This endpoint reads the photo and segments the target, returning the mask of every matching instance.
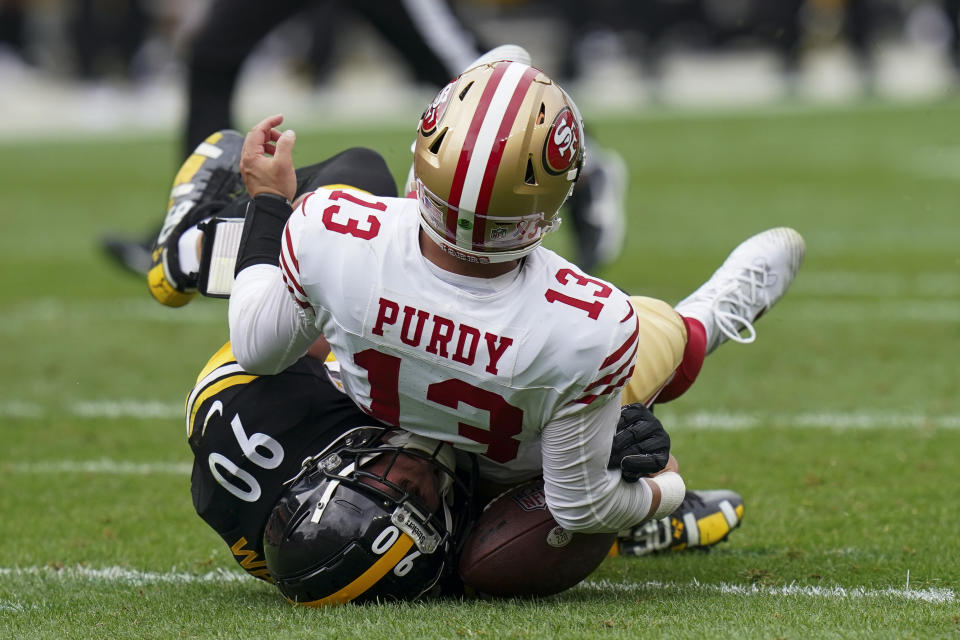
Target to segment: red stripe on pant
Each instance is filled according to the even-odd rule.
[[[704,327],[699,321],[688,317],[682,317],[687,330],[688,339],[681,362],[675,371],[673,378],[663,389],[654,402],[659,404],[670,401],[680,396],[689,389],[700,373],[706,354],[706,336]]]

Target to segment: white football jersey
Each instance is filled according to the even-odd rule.
[[[515,271],[491,280],[458,276],[441,270],[423,257],[419,247],[419,215],[416,199],[378,197],[350,189],[317,190],[292,213],[285,230],[280,265],[286,287],[326,338],[339,362],[343,386],[356,403],[378,419],[481,455],[485,476],[510,481],[537,473],[541,467],[540,434],[550,421],[568,419],[611,402],[619,403],[620,390],[633,371],[637,355],[638,318],[626,295],[605,281],[584,275],[576,266],[549,250],[538,248]]]

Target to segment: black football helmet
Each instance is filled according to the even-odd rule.
[[[381,600],[412,600],[428,594],[455,566],[453,555],[455,544],[468,523],[473,481],[464,481],[456,475],[453,451],[448,445],[402,431],[375,427],[362,427],[350,430],[318,454],[305,459],[300,473],[291,480],[267,521],[263,540],[266,565],[284,597],[296,604],[312,606]],[[411,488],[386,479],[400,453],[428,460],[436,468],[441,506],[433,513]],[[377,473],[366,469],[372,462],[388,455],[386,467]]]

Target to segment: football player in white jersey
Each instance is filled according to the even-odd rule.
[[[346,187],[316,189],[297,198],[298,182],[292,164],[293,132],[280,132],[281,116],[266,118],[246,135],[240,165],[250,200],[230,303],[231,342],[239,365],[252,373],[278,374],[324,338],[339,361],[345,391],[361,408],[382,421],[480,455],[482,477],[508,483],[543,473],[548,506],[559,524],[574,532],[620,531],[675,510],[684,496],[683,480],[672,470],[631,483],[607,466],[621,403],[647,402],[679,395],[695,378],[705,354],[727,339],[751,341],[754,321],[785,293],[803,258],[803,241],[794,230],[777,228],[744,241],[704,285],[675,308],[661,301],[627,295],[540,246],[543,236],[560,224],[556,213],[574,187],[583,163],[582,122],[572,99],[542,72],[521,62],[500,61],[473,67],[443,89],[422,116],[415,148],[416,198],[384,198]]]

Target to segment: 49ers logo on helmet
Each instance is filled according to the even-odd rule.
[[[422,116],[420,126],[423,135],[429,135],[435,130],[445,111],[446,107],[453,92],[455,80],[444,87],[427,107]]]
[[[581,135],[579,124],[570,108],[565,106],[556,117],[548,133],[547,139],[543,149],[543,163],[546,170],[554,176],[568,171],[575,163],[579,153],[581,142]]]

